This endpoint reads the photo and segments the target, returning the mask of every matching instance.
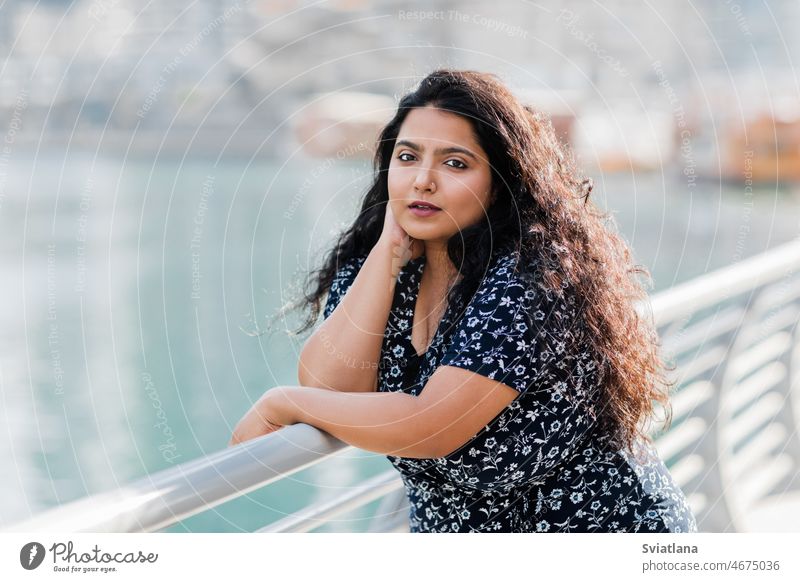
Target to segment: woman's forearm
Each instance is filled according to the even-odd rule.
[[[351,286],[336,308],[307,341],[300,354],[298,369],[298,380],[301,385],[325,387],[340,391],[353,392],[375,391],[377,381],[377,374],[383,340],[393,299],[396,280],[392,265],[393,251],[390,245],[379,242],[372,249]]]
[[[435,456],[431,432],[425,429],[421,413],[420,400],[413,395],[402,393],[351,393],[299,386],[283,386],[275,389],[280,391],[266,406],[275,413],[278,422],[289,424],[302,423],[312,425],[353,446],[381,454],[415,458],[429,458]]]

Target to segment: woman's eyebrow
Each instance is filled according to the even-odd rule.
[[[438,155],[454,153],[462,153],[478,161],[477,156],[468,150],[460,147],[445,147],[436,149],[434,153]],[[423,146],[407,140],[400,140],[396,142],[395,149],[403,145],[420,152],[425,151]]]

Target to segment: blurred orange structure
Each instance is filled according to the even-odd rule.
[[[723,158],[722,173],[724,179],[734,181],[746,181],[775,183],[800,180],[800,111],[796,111],[791,115],[776,115],[764,113],[730,131],[723,145]]]

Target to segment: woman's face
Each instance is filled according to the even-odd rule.
[[[474,224],[484,216],[490,203],[492,183],[488,157],[474,137],[471,124],[461,116],[430,107],[411,110],[401,126],[388,170],[389,202],[398,224],[412,237],[430,244],[444,245],[452,235]],[[441,209],[436,211],[417,210],[411,206],[415,200],[429,203]]]

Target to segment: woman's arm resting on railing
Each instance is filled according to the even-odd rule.
[[[276,426],[299,423],[312,425],[353,446],[382,454],[412,458],[434,458],[446,455],[463,445],[519,395],[513,388],[461,368],[442,366],[434,373],[418,397],[403,393],[355,393],[297,386],[281,386],[268,390],[236,428],[231,445],[274,431]],[[264,418],[268,423],[260,425]]]
[[[379,241],[373,248],[341,301],[330,315],[306,342],[301,352],[298,365],[298,382],[303,386],[329,388],[340,391],[371,392],[376,390],[378,365],[384,336],[393,299],[396,279],[392,263],[394,255],[391,244]]]

